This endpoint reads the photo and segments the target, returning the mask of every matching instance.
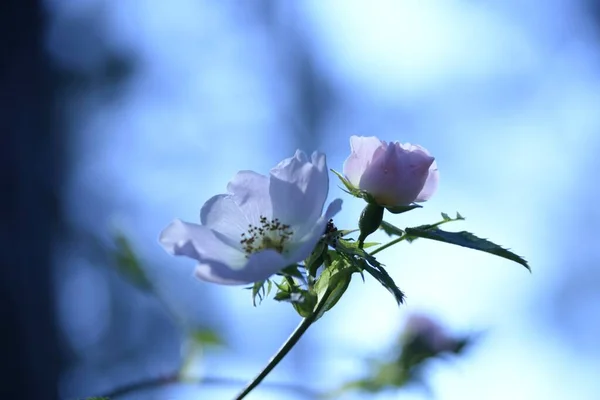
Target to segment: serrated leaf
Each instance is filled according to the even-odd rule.
[[[402,236],[404,233],[404,231],[388,222],[384,221],[383,220],[380,226],[380,227],[384,232],[390,236]]]
[[[406,235],[423,238],[460,246],[485,252],[514,261],[522,265],[530,271],[531,270],[526,260],[514,253],[486,239],[480,238],[469,232],[464,231],[458,232],[450,232],[444,231],[436,227],[427,229],[411,228],[406,228]]]
[[[141,265],[141,263],[138,257],[134,251],[128,239],[121,233],[117,233],[114,239],[116,248],[113,254],[117,271],[121,274],[137,287],[145,291],[152,291],[153,287]]]
[[[385,287],[395,298],[398,304],[403,303],[405,296],[385,269],[382,264],[377,261],[375,257],[369,254],[362,249],[358,248],[358,246],[353,246],[354,242],[345,241],[341,241],[338,250],[350,256],[355,256],[358,258],[349,257],[347,261],[352,262],[356,270],[361,271],[366,271]]]
[[[393,295],[399,305],[404,302],[405,295],[395,283],[393,279],[387,272],[384,267],[380,264],[376,267],[372,266],[365,262],[363,266],[363,269],[372,276]]]

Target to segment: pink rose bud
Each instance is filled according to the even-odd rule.
[[[427,150],[418,145],[404,144],[397,142],[387,143],[375,137],[366,137],[352,136],[350,140],[351,154],[344,163],[343,172],[350,183],[356,187],[369,193],[379,205],[392,207],[397,206],[405,206],[415,202],[423,202],[429,199],[437,189],[439,176],[435,160]]]

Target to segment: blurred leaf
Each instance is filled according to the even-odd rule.
[[[291,265],[281,270],[277,275],[286,276],[288,276],[299,279],[302,281],[306,281],[306,278],[304,274],[299,270],[299,266],[297,265]]]
[[[153,287],[144,271],[138,258],[128,240],[122,233],[117,233],[114,240],[116,248],[113,254],[117,270],[133,284],[144,291],[152,291]]]
[[[357,241],[351,240],[345,240],[339,239],[343,241],[343,245],[345,248],[360,249],[359,244]],[[379,245],[381,243],[373,242],[365,242],[363,245],[363,249]]]
[[[190,332],[189,336],[193,343],[201,347],[212,346],[220,346],[224,344],[222,339],[215,330],[208,329],[198,329]]]
[[[444,231],[436,227],[432,228],[425,228],[420,227],[416,228],[407,228],[405,233],[409,236],[429,239],[460,246],[485,252],[505,258],[518,263],[522,265],[531,271],[526,260],[506,249],[485,239],[480,238],[466,231],[456,232],[450,232]]]
[[[404,231],[401,229],[383,220],[380,226],[380,227],[384,232],[390,236],[400,236],[404,235]]]

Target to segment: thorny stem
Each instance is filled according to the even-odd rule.
[[[245,397],[255,388],[259,385],[262,381],[278,364],[296,344],[309,327],[313,324],[325,305],[331,292],[327,291],[318,303],[313,313],[301,321],[294,331],[261,371],[235,398],[235,400],[241,400]]]

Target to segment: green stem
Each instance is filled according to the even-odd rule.
[[[397,243],[398,243],[406,238],[406,235],[403,235],[385,244],[380,247],[369,253],[370,255],[374,255],[388,248]]]
[[[268,363],[258,375],[235,397],[235,400],[240,400],[247,396],[250,392],[260,384],[263,380],[278,364],[296,344],[309,327],[315,322],[316,318],[320,315],[322,310],[325,305],[330,294],[330,291],[327,291],[318,303],[313,313],[309,316],[303,319],[274,356],[270,359]]]

